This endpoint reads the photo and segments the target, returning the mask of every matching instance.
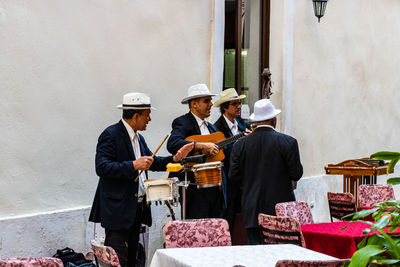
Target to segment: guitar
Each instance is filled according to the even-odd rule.
[[[192,142],[206,142],[215,143],[218,147],[219,151],[217,155],[213,156],[209,155],[206,156],[206,162],[221,161],[225,158],[222,148],[232,143],[233,143],[245,135],[244,132],[238,134],[225,139],[225,135],[221,132],[217,132],[207,135],[193,135],[186,138],[185,140]],[[201,153],[196,153],[199,154]]]

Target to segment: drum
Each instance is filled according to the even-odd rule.
[[[223,163],[221,162],[207,162],[209,163],[199,164],[192,166],[192,170],[194,173],[196,179],[197,187],[200,188],[205,188],[219,186],[222,184],[222,169]]]
[[[177,185],[178,179],[174,177],[175,178],[157,179],[146,180],[144,181],[144,185],[146,192],[146,196],[147,202],[166,201],[176,201],[176,203],[179,199],[179,193],[177,187]]]

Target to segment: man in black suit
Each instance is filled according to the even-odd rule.
[[[231,154],[231,161],[229,175],[230,179],[239,186],[243,185],[242,201],[242,208],[243,220],[247,235],[248,244],[263,244],[262,237],[258,224],[258,214],[263,213],[271,215],[275,215],[275,203],[294,201],[295,197],[292,187],[292,181],[298,181],[301,177],[303,173],[297,141],[292,137],[278,132],[274,130],[277,121],[276,116],[282,111],[275,109],[269,98],[257,101],[254,105],[254,112],[249,118],[256,123],[256,128],[253,133],[238,140],[234,145]]]
[[[188,96],[181,101],[182,104],[188,104],[190,110],[188,113],[177,118],[173,121],[171,134],[167,144],[168,151],[173,154],[183,146],[189,142],[184,139],[193,135],[204,135],[213,133],[217,131],[213,124],[205,120],[210,116],[212,104],[212,95],[208,88],[205,84],[196,84],[188,88]],[[194,176],[190,173],[188,177],[191,183],[188,187],[186,193],[186,219],[209,218],[221,217],[222,213],[222,204],[223,199],[220,187],[210,187],[197,189]],[[196,142],[194,146],[194,150],[203,154],[208,154],[214,156],[218,154],[218,146],[210,142]],[[179,177],[182,180],[184,176],[182,173]]]
[[[90,215],[89,220],[96,223],[100,222],[105,229],[105,245],[110,246],[117,252],[121,266],[135,266],[137,248],[140,230],[142,223],[151,226],[151,211],[146,202],[143,180],[147,178],[147,170],[158,171],[165,171],[167,162],[178,162],[189,153],[193,147],[193,143],[185,146],[173,156],[151,158],[152,153],[149,149],[142,135],[137,132],[146,130],[147,125],[150,120],[151,103],[149,97],[142,93],[130,93],[123,96],[123,104],[117,107],[123,110],[123,118],[117,123],[106,128],[99,137],[96,152],[95,162],[97,175],[100,176]],[[139,177],[138,181],[135,180],[140,171],[144,171]]]
[[[219,107],[220,109],[221,115],[214,125],[220,131],[228,138],[244,132],[250,133],[250,124],[245,121],[240,117],[241,111],[241,99],[243,99],[247,96],[243,95],[239,96],[234,88],[230,88],[220,92],[220,98],[214,103],[214,107]],[[233,188],[228,176],[227,178],[226,185],[227,205],[223,216],[228,222],[232,234],[235,214],[240,212],[240,188]],[[223,161],[225,174],[229,173],[230,154],[232,149],[233,143],[223,148],[225,158]]]

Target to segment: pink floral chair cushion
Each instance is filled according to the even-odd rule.
[[[338,193],[328,192],[327,195],[330,213],[331,219],[332,222],[334,217],[335,218],[341,220],[342,217],[349,214],[353,213],[356,211],[355,202],[354,196],[350,193]]]
[[[62,267],[63,265],[62,261],[61,260],[57,258],[45,257],[32,257],[30,258],[1,258],[0,261],[0,267],[36,267],[40,266],[47,267]]]
[[[120,267],[119,259],[117,254],[113,248],[108,246],[104,246],[99,243],[95,240],[91,240],[91,246],[94,254],[97,259],[99,266],[102,267],[111,266]]]
[[[302,201],[293,201],[291,202],[284,202],[276,204],[275,209],[276,211],[276,215],[280,217],[288,217],[295,218],[301,225],[306,224],[310,224],[314,223],[312,215],[309,207],[307,203]]]
[[[370,206],[376,203],[383,202],[389,200],[394,200],[395,198],[394,191],[392,185],[386,184],[376,184],[374,185],[360,185],[359,188],[359,206]]]
[[[165,224],[165,244],[166,248],[176,248],[199,247],[231,246],[231,238],[227,221],[223,219],[197,219],[193,220],[172,221]]]
[[[311,261],[291,260],[281,260],[276,263],[275,267],[343,267],[345,263],[348,260],[340,260],[320,261]]]
[[[305,247],[305,241],[303,235],[301,231],[301,227],[299,223],[296,219],[289,217],[280,217],[263,214],[258,214],[258,222],[260,226],[263,235],[264,243],[269,244],[295,244],[300,246]]]

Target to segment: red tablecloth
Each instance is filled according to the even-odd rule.
[[[369,228],[368,224],[357,222],[349,224],[345,230],[340,230],[348,223],[340,221],[339,222],[325,223],[321,223],[302,225],[301,227],[306,243],[306,248],[332,256],[337,258],[346,259],[350,258],[357,249],[357,244],[363,239],[362,233],[364,229]],[[399,234],[400,230],[398,230],[393,233]]]

